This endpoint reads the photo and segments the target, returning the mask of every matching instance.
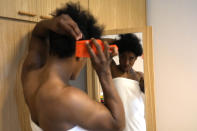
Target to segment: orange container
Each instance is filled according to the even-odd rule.
[[[78,57],[90,57],[89,53],[86,46],[86,42],[88,42],[89,44],[90,40],[79,40],[81,41],[77,41],[76,44],[76,51],[75,56]],[[97,38],[98,45],[99,43],[102,48],[102,50],[104,50],[104,46],[102,41],[98,39]],[[92,48],[95,53],[97,53],[97,52],[96,48],[94,44],[92,44]],[[116,45],[110,45],[108,46],[118,48]]]

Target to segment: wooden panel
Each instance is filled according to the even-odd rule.
[[[146,107],[146,117],[147,131],[156,131],[156,124],[155,107],[155,102],[154,85],[154,67],[153,62],[154,64],[153,57],[153,51],[152,34],[152,29],[151,27],[147,27],[144,32],[145,32],[143,36],[145,44],[144,45],[144,69],[145,73],[144,75],[145,79],[145,83]]]
[[[63,7],[67,2],[75,2],[73,3],[79,2],[81,6],[82,6],[87,9],[88,9],[88,0],[82,0],[84,1],[76,0],[39,0],[38,3],[39,3],[38,6],[39,14],[38,12],[39,17],[39,21],[40,20],[45,18],[41,18],[40,16],[44,16],[47,20],[47,18],[51,18],[51,17],[50,13],[51,15],[54,11],[55,12],[56,9],[59,8]]]
[[[45,19],[40,17],[42,16],[44,17],[48,18],[46,17],[50,18],[53,17],[49,14],[51,14],[53,10],[56,6],[56,0],[38,0],[38,4],[37,7],[38,5],[38,10],[39,20]]]
[[[84,8],[88,9],[88,0],[82,0],[84,1],[76,0],[1,0],[0,3],[0,16],[3,17],[18,19],[32,21],[38,21],[42,19],[47,19],[51,18],[51,16],[50,14],[58,8],[62,7],[64,4],[70,1],[75,2],[79,2]],[[17,13],[20,11],[22,14]]]
[[[92,14],[96,17],[99,23],[100,24],[105,25],[105,29],[108,30],[114,29],[116,28],[116,24],[117,18],[116,20],[117,12],[116,10],[117,6],[117,0],[89,0],[89,9]]]
[[[52,10],[56,10],[54,9],[59,8],[65,5],[65,3],[70,2],[76,3],[79,2],[81,6],[87,9],[88,9],[88,0],[56,0],[56,7]]]
[[[92,79],[93,71],[93,67],[92,67],[90,59],[88,59],[87,64],[87,93],[90,98],[94,99],[94,93],[92,85],[93,85],[93,77]]]
[[[32,15],[35,14],[36,16],[37,12],[37,0],[1,0],[0,3],[0,16],[4,17],[20,19],[25,20],[33,21],[37,21],[37,18],[32,16],[28,16],[29,13],[29,15],[32,14]],[[26,14],[28,15],[19,15],[18,12],[21,11],[25,13]]]
[[[87,92],[88,96],[98,102],[100,102],[100,90],[99,85],[100,87],[100,81],[99,83],[98,77],[95,71],[92,66],[90,59],[88,59],[87,64]]]
[[[28,41],[30,37],[27,33],[33,28],[34,24],[26,23],[17,21],[13,21],[0,19],[0,31],[3,32],[0,36],[0,47],[1,51],[0,52],[0,131],[31,131],[29,121],[29,113],[26,105],[24,101],[23,93],[21,85],[20,73],[21,69],[22,62],[25,56],[25,51],[26,53]]]
[[[99,23],[104,24],[106,28],[105,27],[106,30],[130,28],[142,27],[146,26],[146,4],[145,0],[90,0],[89,3],[89,8],[90,12],[92,12],[94,16],[96,16],[99,22]]]
[[[116,29],[122,29],[133,28],[142,27],[146,26],[146,5],[145,0],[117,0],[117,8],[116,25]]]

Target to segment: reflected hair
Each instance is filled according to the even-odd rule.
[[[103,26],[99,26],[97,23],[97,21],[90,12],[87,11],[82,8],[79,3],[75,3],[69,2],[63,8],[59,9],[57,9],[55,14],[53,14],[54,16],[55,17],[65,14],[69,15],[76,23],[81,31],[83,35],[83,39],[89,39],[93,37],[96,38],[100,38],[102,34],[103,30]],[[50,50],[50,55],[56,55],[60,58],[62,58],[71,57],[75,52],[75,46],[76,40],[71,36],[61,35],[52,31],[51,30],[49,34]]]
[[[119,35],[119,39],[114,42],[118,47],[119,54],[121,54],[125,52],[131,52],[135,54],[136,56],[137,57],[142,55],[143,53],[142,44],[141,46],[140,41],[135,34],[129,33],[125,34],[121,34]]]

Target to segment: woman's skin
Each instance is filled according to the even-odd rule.
[[[133,66],[137,58],[135,54],[132,52],[124,52],[120,54],[119,55],[119,63],[121,64],[117,65],[116,65],[114,61],[112,59],[111,67],[112,77],[114,78],[118,77],[122,77],[138,81],[140,85],[141,91],[144,92],[144,76],[142,72],[135,71],[133,68]]]
[[[88,97],[89,96],[79,89],[69,85],[69,80],[76,78],[86,62],[86,59],[82,58],[77,58],[74,54],[70,57],[61,59],[56,56],[50,56],[48,53],[48,43],[47,38],[50,30],[63,35],[68,35],[73,37],[77,40],[81,38],[82,34],[79,29],[77,24],[67,15],[62,15],[52,19],[39,22],[33,30],[28,54],[23,65],[22,74],[22,81],[25,99],[31,114],[32,120],[45,131],[64,131],[72,128],[77,125],[92,131],[123,131],[125,124],[125,118],[123,105],[119,96],[113,84],[110,66],[110,62],[109,45],[104,44],[105,48],[104,53],[95,39],[91,39],[91,43],[95,45],[98,51],[97,55],[94,53],[90,45],[87,43],[87,48],[90,54],[90,58],[93,66],[97,73],[104,92],[105,100],[105,104],[98,103]]]

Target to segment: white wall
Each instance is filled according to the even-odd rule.
[[[153,26],[154,47],[154,51],[155,77],[156,109],[157,131],[197,131],[197,0],[147,0],[147,9],[148,25]]]

